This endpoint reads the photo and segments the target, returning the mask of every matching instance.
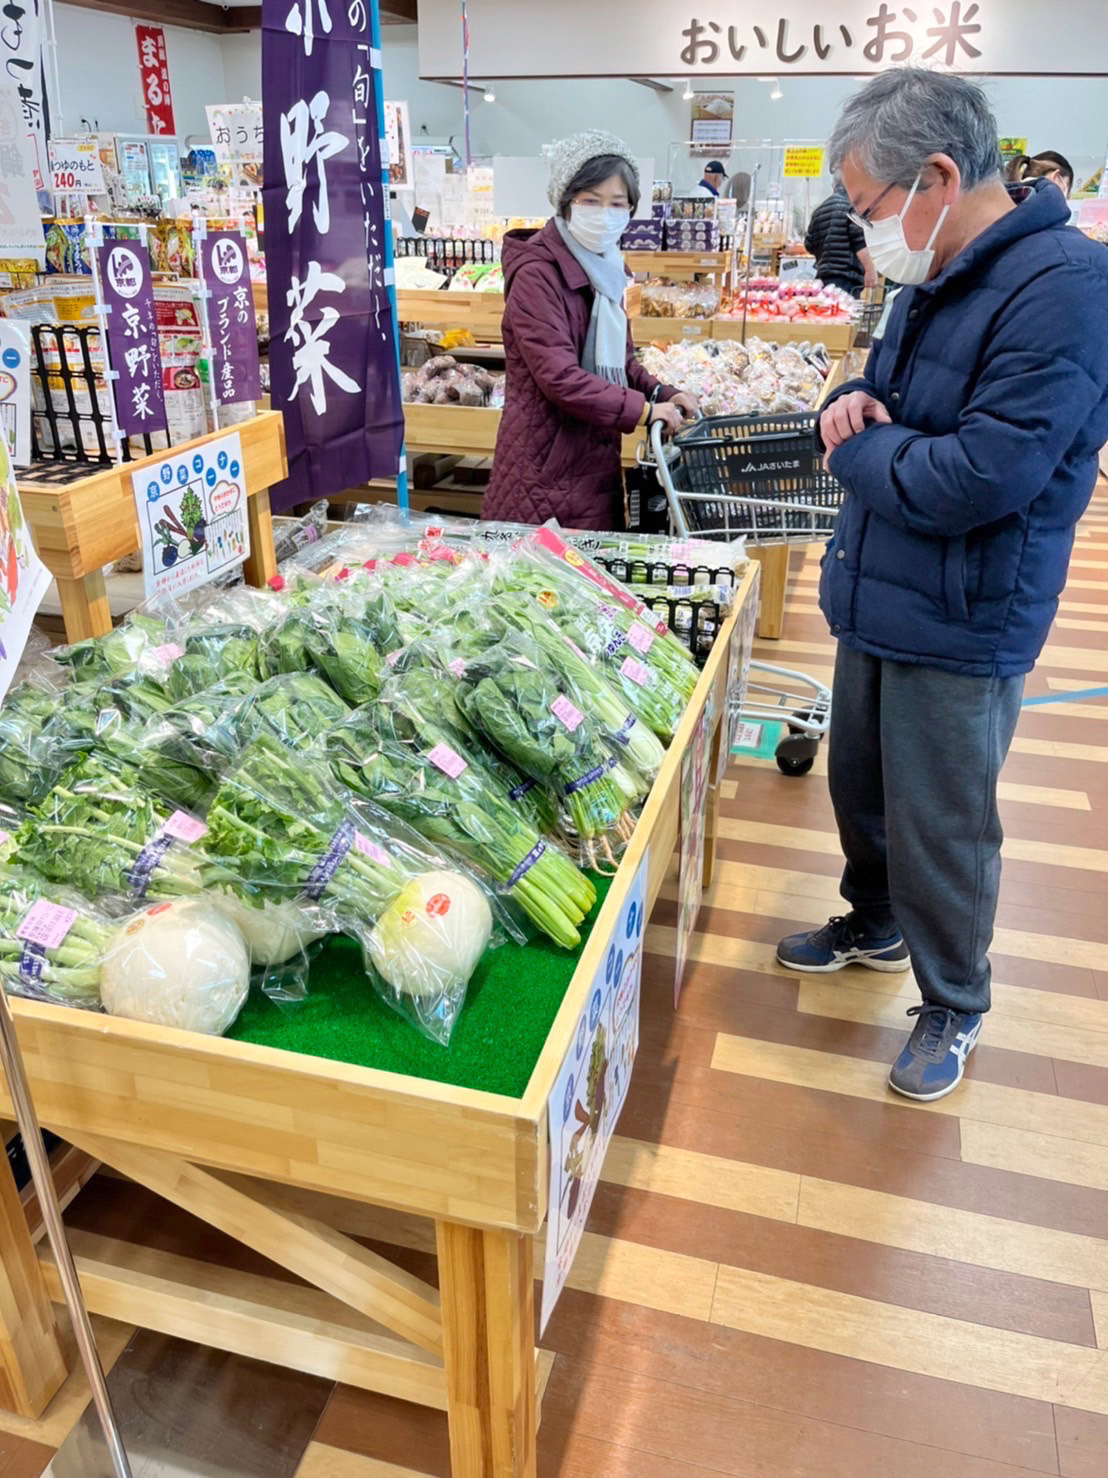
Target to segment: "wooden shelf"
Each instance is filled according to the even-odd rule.
[[[143,459],[98,469],[73,481],[56,481],[65,464],[45,464],[18,474],[20,496],[39,556],[56,580],[68,641],[107,633],[112,623],[104,581],[104,567],[140,548],[139,530],[132,489],[132,476],[167,456],[163,450]],[[275,571],[268,489],[288,476],[283,420],[279,412],[265,411],[231,428],[239,433],[242,446],[251,552],[243,571],[249,584],[263,585]],[[174,446],[170,451],[174,456],[227,435],[225,429]]]
[[[546,1216],[550,1176],[547,1104],[640,866],[645,865],[647,911],[658,897],[679,837],[682,761],[710,704],[712,774],[726,712],[732,638],[754,589],[754,566],[748,566],[610,888],[527,1088],[518,1098],[13,997],[11,1008],[41,1123],[90,1157],[266,1256],[302,1282],[265,1277],[78,1232],[72,1244],[85,1297],[92,1312],[448,1411],[455,1478],[533,1478],[540,1364],[534,1347],[533,1246]],[[0,1169],[0,1398],[30,1417],[40,1414],[65,1376],[65,1356],[50,1307],[61,1291],[50,1254],[36,1250],[7,1165]],[[438,1252],[437,1290],[355,1239],[359,1235]],[[7,1086],[0,1075],[0,1117],[12,1112]],[[704,864],[715,850],[709,827]]]
[[[681,280],[703,275],[712,275],[725,272],[731,264],[732,254],[728,252],[629,251],[624,254],[624,260],[629,270],[636,274],[642,273]]]

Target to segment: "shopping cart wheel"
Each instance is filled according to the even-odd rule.
[[[775,756],[779,770],[785,775],[799,777],[808,773],[813,767],[818,750],[818,741],[801,734],[794,733],[782,738],[776,747]]]
[[[807,729],[797,726],[797,724],[803,725],[809,723],[814,717],[812,710],[800,710],[791,715],[791,719],[798,722],[790,722],[788,726],[790,735],[802,735],[807,736]]]

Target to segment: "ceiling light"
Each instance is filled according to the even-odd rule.
[[[781,100],[783,96],[779,81],[775,80],[773,89],[770,93],[770,99],[774,101]]]
[[[484,101],[488,103],[492,103],[496,101],[496,94],[493,86],[489,84],[484,93]]]
[[[692,87],[691,81],[687,80],[685,86],[682,96],[684,100],[688,101],[693,99],[694,95],[694,91]]]

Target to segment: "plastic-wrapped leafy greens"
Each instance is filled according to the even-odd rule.
[[[9,691],[0,708],[0,798],[10,803],[20,804],[40,798],[47,791],[66,761],[66,755],[49,731],[59,709],[60,689],[36,675]]]
[[[597,870],[616,866],[617,857],[634,830],[634,818],[628,807],[627,792],[636,793],[636,781],[627,777],[615,778],[617,761],[594,724],[561,689],[558,679],[544,664],[541,651],[526,637],[517,633],[467,661],[460,677],[459,703],[467,718],[521,771],[555,790],[564,809],[567,828],[578,837],[582,862]]]
[[[70,884],[90,899],[104,898],[110,908],[133,906],[139,899],[160,900],[200,893],[208,886],[237,881],[233,872],[215,863],[198,844],[206,828],[182,810],[172,811],[142,786],[139,775],[127,767],[115,768],[104,758],[90,753],[64,773],[45,798],[32,808],[16,834],[15,862],[34,868],[51,881]]]
[[[317,766],[264,731],[255,739],[223,781],[208,811],[209,847],[236,870],[248,897],[314,903],[336,928],[360,939],[381,997],[434,1040],[446,1044],[464,1000],[469,978],[490,938],[492,918],[487,898],[474,881],[449,865],[409,829],[371,802],[357,802],[336,783],[325,766]]]
[[[327,748],[337,775],[352,791],[374,799],[425,837],[480,868],[495,881],[503,897],[515,904],[545,934],[563,947],[572,948],[581,943],[578,928],[595,902],[595,888],[557,848],[539,835],[453,732],[430,717],[403,743],[380,738],[376,720],[386,714],[387,700],[358,710],[327,737]]]
[[[28,868],[6,867],[0,871],[0,981],[9,993],[91,1009],[99,1009],[101,964],[117,926],[79,894],[49,881]]]

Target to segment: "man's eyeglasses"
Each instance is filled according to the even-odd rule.
[[[887,196],[897,186],[895,181],[886,186],[866,210],[860,213],[851,209],[847,216],[853,224],[863,229],[873,224],[871,217],[873,213]]]

